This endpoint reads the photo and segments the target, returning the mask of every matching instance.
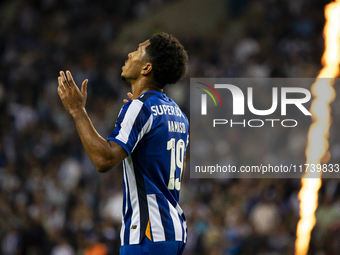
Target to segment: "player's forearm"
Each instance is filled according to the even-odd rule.
[[[117,164],[114,153],[109,143],[102,137],[98,133],[94,127],[84,108],[82,108],[75,111],[70,112],[75,122],[78,133],[84,148],[89,156],[94,165],[99,172],[105,172]]]

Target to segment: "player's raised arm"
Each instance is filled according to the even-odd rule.
[[[66,70],[66,75],[62,70],[58,79],[58,93],[64,106],[70,113],[74,119],[79,136],[86,151],[96,168],[100,172],[105,172],[120,163],[127,155],[126,151],[119,145],[111,141],[107,141],[97,133],[85,109],[87,94],[87,86],[88,80],[86,79],[82,84],[81,92],[77,87],[70,72]]]

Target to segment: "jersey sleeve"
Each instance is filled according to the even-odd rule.
[[[137,99],[135,99],[126,103],[123,107],[120,112],[114,129],[109,136],[107,140],[110,141],[114,141],[125,149],[128,155],[132,153],[135,147],[142,138],[147,133],[151,130],[153,118],[151,112],[143,102]]]

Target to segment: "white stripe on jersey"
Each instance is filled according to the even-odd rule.
[[[128,181],[127,182],[129,190],[130,196],[131,205],[132,209],[131,224],[130,226],[136,225],[137,227],[133,229],[130,228],[129,244],[139,244],[140,238],[140,214],[138,196],[137,186],[134,169],[133,166],[133,161],[131,155],[129,155],[125,160],[126,172]]]
[[[128,139],[132,128],[135,121],[143,105],[143,102],[139,100],[133,100],[127,111],[121,124],[121,130],[120,128],[119,133],[116,137],[116,139],[120,140],[122,143],[127,144]]]
[[[188,133],[187,138],[186,149],[188,147],[189,139],[189,135]]]
[[[153,241],[157,242],[158,241],[165,241],[165,236],[164,229],[162,224],[161,217],[155,194],[148,194],[147,197],[148,206],[150,221],[151,229],[153,240]]]
[[[175,234],[175,240],[178,241],[182,241],[182,227],[181,223],[179,219],[179,216],[177,211],[169,201],[168,200],[168,204],[171,217],[173,222]]]
[[[184,240],[183,238],[184,242],[185,243],[186,243],[187,235],[187,225],[185,220],[183,220],[184,235]]]
[[[125,245],[124,244],[124,236],[125,226],[124,219],[124,215],[122,215],[122,224],[121,228],[120,233],[121,246]]]
[[[131,152],[132,153],[139,142],[143,137],[146,134],[150,131],[153,123],[153,115],[151,114],[149,118],[143,127],[138,136],[137,142],[136,142],[134,147]]]
[[[124,170],[123,172],[123,178],[125,189],[125,197],[126,199],[125,208],[122,208],[123,213],[122,218],[122,225],[120,233],[121,246],[122,245],[123,247],[124,243],[124,236],[125,228],[124,215],[126,215],[128,207],[128,189],[127,180],[126,171]],[[124,168],[125,170],[125,161],[123,161],[123,170]]]
[[[184,235],[184,239],[183,237],[184,243],[186,243],[187,233],[187,227],[186,220],[183,219],[183,223]],[[176,209],[180,216],[181,215],[183,214],[183,211],[179,205],[180,204],[177,204]]]

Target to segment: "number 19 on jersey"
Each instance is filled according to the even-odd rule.
[[[182,175],[184,160],[184,156],[185,144],[183,140],[181,139],[178,140],[176,144],[176,138],[171,138],[167,143],[167,150],[170,150],[171,154],[170,165],[170,173],[168,187],[169,190],[173,190],[175,189],[179,191],[181,186],[180,179]],[[179,177],[175,178],[177,168],[180,172]]]

